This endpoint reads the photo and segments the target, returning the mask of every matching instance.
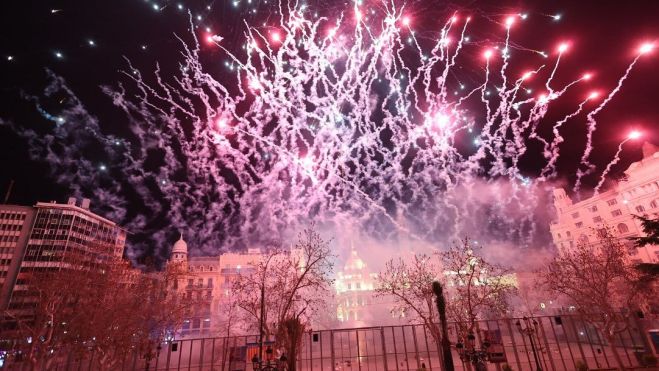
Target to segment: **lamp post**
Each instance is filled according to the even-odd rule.
[[[468,333],[466,340],[466,344],[460,341],[456,343],[456,348],[461,360],[472,364],[476,371],[486,371],[485,361],[490,357],[487,350],[491,344],[486,340],[481,343],[481,349],[476,349],[476,339],[473,333]]]
[[[536,367],[536,371],[542,371],[540,360],[536,350],[534,336],[537,332],[538,326],[538,322],[534,319],[530,319],[527,317],[523,317],[524,325],[526,327],[523,327],[519,319],[516,322],[516,326],[520,333],[524,334],[528,336],[533,354]]]

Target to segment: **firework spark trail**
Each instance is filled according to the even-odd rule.
[[[548,162],[542,170],[540,174],[539,180],[544,181],[556,177],[556,164],[559,158],[559,145],[565,140],[560,134],[560,127],[570,119],[580,114],[583,110],[585,105],[589,100],[589,98],[581,102],[575,111],[567,115],[562,119],[556,122],[552,128],[552,132],[555,137],[549,145],[546,141],[543,150],[543,155]]]
[[[573,191],[578,197],[581,185],[582,178],[590,174],[595,170],[595,166],[588,160],[593,149],[592,144],[593,135],[596,129],[596,124],[595,115],[605,108],[605,107],[620,90],[624,82],[628,77],[634,66],[641,56],[639,53],[634,59],[627,68],[623,76],[618,81],[617,85],[600,104],[600,105],[587,115],[587,129],[585,150],[580,160],[579,168],[577,170],[577,178],[573,190]],[[585,165],[585,170],[580,169]]]
[[[461,26],[454,16],[441,26],[440,38],[427,46],[413,34],[402,10],[384,2],[384,14],[363,18],[357,5],[334,21],[322,17],[311,22],[297,7],[282,8],[280,23],[265,30],[246,23],[244,52],[229,51],[218,34],[208,42],[226,54],[234,74],[219,81],[205,71],[199,59],[202,48],[196,34],[189,45],[180,38],[183,55],[177,73],[168,79],[157,65],[151,81],[129,62],[125,74],[131,86],[103,87],[115,105],[126,113],[134,137],[120,146],[94,128],[94,138],[119,160],[109,166],[128,175],[128,180],[103,193],[117,205],[126,205],[117,188],[130,186],[155,215],[120,219],[130,229],[147,231],[155,217],[166,217],[173,228],[185,231],[194,246],[214,254],[220,246],[236,246],[283,238],[311,219],[339,230],[356,228],[375,237],[398,238],[403,235],[435,242],[468,233],[481,240],[505,240],[527,245],[535,240],[538,230],[537,209],[546,193],[543,187],[555,172],[561,141],[560,126],[583,111],[585,103],[553,125],[552,138],[542,137],[537,130],[544,121],[549,105],[582,79],[539,98],[519,98],[524,78],[509,77],[511,24],[506,27],[502,62],[496,67],[492,50],[485,53],[483,82],[452,98],[451,72],[461,66],[463,50],[472,49],[465,41],[468,19]],[[523,175],[517,164],[526,153],[528,140],[541,141],[547,163],[536,180]],[[633,63],[618,85],[589,117],[588,147],[596,124],[593,118],[618,92]],[[90,163],[78,170],[88,175],[81,187],[91,188],[99,182]],[[63,111],[62,132],[76,123],[76,116]],[[463,135],[478,146],[472,151],[461,150]],[[56,144],[28,134],[32,141],[48,149]],[[65,156],[79,159],[73,142]],[[546,87],[558,70],[559,55]],[[76,180],[62,174],[62,184]],[[483,112],[474,111],[472,105],[480,103]],[[404,41],[404,33],[412,39],[411,46]],[[53,159],[56,169],[67,170]],[[162,232],[158,243],[165,244]],[[81,135],[69,130],[68,136]]]
[[[620,161],[620,155],[622,151],[623,146],[626,142],[630,140],[630,138],[627,138],[620,143],[612,161],[609,162],[601,175],[600,179],[593,191],[596,196],[599,192],[605,181],[608,174],[614,165]]]

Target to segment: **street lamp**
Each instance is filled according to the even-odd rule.
[[[462,361],[471,363],[474,367],[476,371],[486,370],[485,361],[488,360],[489,354],[487,350],[491,344],[486,340],[482,342],[481,349],[476,349],[476,339],[473,333],[470,332],[467,336],[466,343],[458,342],[456,344],[456,349]]]
[[[538,329],[538,322],[534,319],[530,319],[527,317],[523,317],[525,327],[523,327],[519,319],[516,322],[516,326],[520,333],[524,334],[528,336],[533,354],[536,367],[536,371],[542,371],[540,360],[536,350],[534,338],[534,334],[536,334]]]

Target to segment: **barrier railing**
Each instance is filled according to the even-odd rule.
[[[534,334],[521,333],[516,326],[517,318],[480,321],[476,340],[477,348],[485,339],[490,343],[491,359],[497,363],[487,362],[487,369],[501,371],[505,362],[515,371],[530,370],[573,371],[579,361],[585,363],[591,370],[616,368],[616,363],[613,352],[617,351],[625,367],[631,368],[643,366],[643,355],[653,353],[646,337],[640,329],[640,321],[633,321],[626,330],[618,334],[613,344],[608,343],[599,332],[576,315],[533,317],[537,323]],[[338,370],[381,371],[394,370],[441,370],[438,346],[423,324],[311,331],[304,334],[297,362],[299,370]],[[139,354],[127,354],[121,365],[121,370],[176,370],[253,371],[251,358],[258,348],[258,336],[236,336],[209,338],[183,339],[163,344],[156,350],[152,359],[148,360]],[[94,353],[83,359],[77,360],[69,358],[59,363],[57,370],[97,370],[98,366],[94,359]],[[456,348],[452,346],[455,370],[471,369],[461,361]],[[455,323],[450,325],[449,335],[452,345],[457,342]]]

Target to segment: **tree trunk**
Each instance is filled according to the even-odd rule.
[[[433,290],[436,297],[436,302],[439,315],[441,331],[441,342],[444,371],[454,371],[454,367],[452,355],[450,347],[450,342],[448,338],[448,327],[446,315],[446,303],[441,283],[436,280],[433,284]]]
[[[288,371],[296,371],[297,367],[297,353],[300,347],[305,326],[300,321],[298,318],[291,318],[284,321],[280,326],[279,338],[276,340],[282,344],[286,352],[287,363]]]

